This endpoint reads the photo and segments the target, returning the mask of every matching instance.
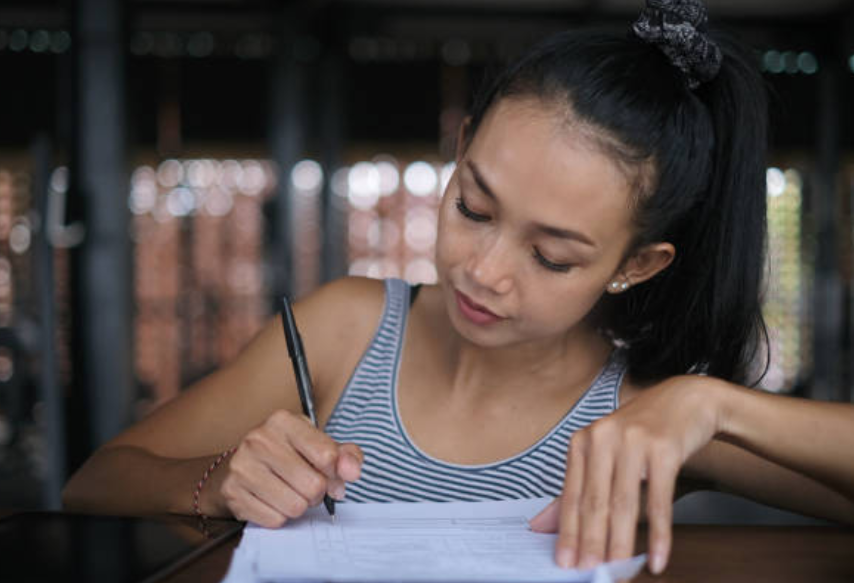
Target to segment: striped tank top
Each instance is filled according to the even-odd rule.
[[[479,465],[462,465],[439,460],[422,451],[408,436],[399,413],[397,398],[397,380],[409,306],[410,288],[404,280],[388,279],[385,283],[386,298],[382,317],[374,337],[353,373],[324,429],[336,441],[357,443],[365,453],[360,480],[347,485],[345,501],[358,502],[476,501],[530,498],[559,495],[563,486],[566,454],[572,433],[614,410],[618,403],[618,391],[625,369],[624,361],[615,350],[596,379],[570,411],[539,441],[521,453],[500,461]]]

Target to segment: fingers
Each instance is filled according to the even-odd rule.
[[[360,476],[361,468],[364,458],[364,454],[359,446],[351,443],[346,443],[338,446],[338,458],[336,468],[338,477],[348,482],[356,481]]]
[[[580,518],[579,513],[584,483],[586,440],[584,434],[578,433],[573,438],[569,451],[564,489],[560,501],[560,525],[555,558],[558,565],[565,568],[575,567],[578,555],[578,539],[580,524]]]
[[[270,528],[280,527],[287,519],[301,516],[310,505],[309,500],[287,484],[267,466],[255,458],[248,456],[234,457],[228,474],[221,487],[221,492],[234,516],[242,520],[249,520]]]
[[[339,445],[330,437],[318,429],[304,418],[300,418],[305,422],[295,423],[289,420],[283,423],[283,430],[287,435],[291,444],[311,465],[319,470],[328,478],[337,478],[336,466],[339,455]]]
[[[279,482],[287,486],[312,504],[319,503],[327,489],[327,477],[297,450],[293,446],[292,440],[280,436],[275,432],[261,430],[253,432],[246,436],[241,447],[232,460],[231,467],[247,484],[253,485],[266,479],[266,474],[270,474],[278,478]],[[270,488],[269,493],[275,496],[277,491]]]
[[[647,515],[649,526],[649,537],[650,569],[655,574],[661,573],[666,566],[672,543],[672,509],[675,486],[679,469],[679,465],[673,461],[673,457],[664,455],[654,456],[650,459],[650,474],[647,495]]]
[[[346,482],[352,482],[356,480],[360,477],[362,463],[364,455],[361,449],[357,445],[350,443],[339,445],[338,452],[338,458],[336,466],[337,477],[329,480],[327,487],[327,493],[333,498],[340,501],[344,499],[346,492]]]
[[[359,478],[364,455],[358,445],[350,443],[346,444],[339,444],[330,437],[312,425],[305,417],[300,417],[306,422],[294,424],[287,429],[291,444],[311,465],[319,470],[330,480],[343,480],[349,482],[355,481]]]
[[[279,528],[287,522],[288,518],[255,496],[250,495],[241,497],[233,501],[229,506],[235,519],[242,521],[250,521],[266,528]]]
[[[346,485],[345,481],[338,479],[328,480],[326,493],[332,498],[337,501],[343,501],[345,497],[346,493]]]
[[[625,448],[616,465],[611,500],[611,510],[609,526],[609,535],[607,560],[617,560],[629,558],[634,550],[636,529],[641,506],[641,485],[645,468],[645,459]]]
[[[560,498],[556,498],[551,502],[539,513],[529,521],[529,526],[532,531],[540,533],[557,533],[559,525],[560,503]]]
[[[579,553],[579,566],[584,569],[592,568],[605,560],[606,544],[607,546],[611,495],[614,470],[613,449],[598,446],[596,455],[586,455],[585,482],[582,494],[580,511],[581,523]],[[607,436],[594,434],[591,438],[594,442],[605,439]]]
[[[240,518],[273,527],[280,526],[286,519],[299,517],[311,506],[319,504],[326,493],[339,500],[345,496],[345,480],[352,481],[359,478],[363,456],[361,449],[354,444],[339,445],[305,419],[281,410],[272,415],[264,424],[247,435],[230,461],[227,475],[221,488],[222,495],[232,513]]]
[[[634,435],[627,440],[627,434],[600,422],[574,434],[569,452],[566,475],[559,511],[551,504],[531,521],[531,529],[545,533],[557,526],[559,534],[556,546],[556,562],[563,567],[591,568],[604,561],[630,558],[634,551],[637,525],[643,507],[642,486],[646,480],[649,487],[646,508],[650,523],[650,569],[659,574],[664,568],[670,551],[673,491],[680,464],[678,454],[665,442]]]

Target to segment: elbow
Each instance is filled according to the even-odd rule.
[[[64,486],[61,492],[61,505],[63,510],[73,511],[77,505],[77,493],[73,483],[74,477],[72,476]]]
[[[63,510],[74,512],[83,512],[90,508],[92,501],[87,499],[86,492],[92,490],[86,487],[86,464],[78,470],[68,479],[61,492],[61,502]]]
[[[111,477],[114,473],[112,466],[114,462],[110,453],[110,448],[102,448],[93,454],[73,473],[64,486],[61,492],[61,502],[63,509],[72,512],[102,513],[105,500],[109,500],[110,494],[108,486],[111,482]]]

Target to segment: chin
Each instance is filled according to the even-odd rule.
[[[520,342],[519,338],[515,335],[510,323],[506,321],[486,326],[477,325],[468,320],[458,312],[453,290],[450,290],[446,305],[451,325],[456,333],[470,343],[483,348],[501,348]]]
[[[464,322],[458,322],[457,319],[452,317],[451,322],[456,332],[468,342],[482,348],[501,348],[509,346],[518,342],[518,339],[509,338],[505,331],[473,329]]]

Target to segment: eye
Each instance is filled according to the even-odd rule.
[[[565,263],[565,264],[556,263],[551,261],[541,254],[541,252],[535,247],[533,250],[533,255],[537,262],[545,268],[551,271],[562,273],[568,273],[572,267],[572,264]]]
[[[461,214],[468,219],[477,222],[485,222],[490,220],[489,216],[477,213],[471,210],[465,203],[462,197],[460,195],[456,200],[456,207]]]

